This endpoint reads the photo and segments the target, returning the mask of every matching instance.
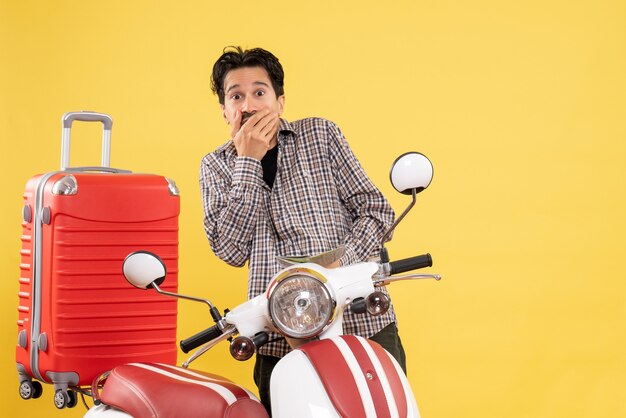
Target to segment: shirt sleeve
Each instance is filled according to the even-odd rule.
[[[331,122],[329,126],[330,139],[329,152],[335,175],[335,179],[340,197],[353,219],[353,227],[349,234],[345,236],[344,242],[346,250],[340,261],[341,265],[347,265],[366,260],[380,251],[382,238],[393,222],[394,212],[387,200],[371,181],[358,161],[338,127]]]
[[[214,253],[224,261],[233,266],[240,267],[244,265],[249,258],[252,240],[256,226],[256,222],[266,191],[263,187],[262,167],[259,161],[249,157],[237,157],[232,174],[226,168],[224,161],[219,161],[219,156],[214,153],[206,156],[202,161],[200,169],[200,185],[204,210],[204,225],[207,238]]]

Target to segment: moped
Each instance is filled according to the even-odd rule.
[[[327,418],[336,417],[420,417],[416,401],[407,379],[395,359],[375,342],[354,335],[343,335],[342,325],[345,309],[364,315],[381,315],[390,307],[389,298],[379,289],[396,281],[416,279],[441,279],[437,274],[400,274],[432,265],[430,253],[390,263],[387,251],[383,245],[380,260],[331,269],[320,266],[340,257],[342,249],[312,257],[282,258],[285,268],[271,279],[265,292],[223,314],[208,300],[163,291],[160,287],[166,276],[165,265],[157,255],[142,251],[131,253],[124,262],[123,269],[126,279],[137,288],[153,290],[165,295],[202,302],[208,305],[215,325],[181,342],[180,347],[186,353],[201,346],[181,367],[163,364],[135,363],[120,365],[94,381],[91,392],[95,404],[84,416],[89,418],[108,417],[268,417],[265,409],[250,391],[221,377],[188,368],[190,363],[225,339],[230,341],[230,353],[237,360],[249,360],[259,347],[268,342],[270,332],[280,333],[294,349],[279,361],[271,377],[272,416],[276,418],[295,417]],[[396,220],[383,239],[383,243],[416,202],[416,194],[427,188],[432,179],[433,171],[430,161],[422,154],[413,152],[402,155],[395,161],[390,176],[395,190],[412,196],[412,202]]]

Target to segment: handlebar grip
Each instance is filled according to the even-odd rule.
[[[215,325],[190,337],[184,340],[180,341],[180,347],[183,352],[186,353],[218,337],[224,333],[220,330],[218,326]]]
[[[390,274],[396,274],[401,273],[413,270],[432,266],[432,258],[429,253],[409,258],[390,262]]]

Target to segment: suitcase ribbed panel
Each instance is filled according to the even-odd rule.
[[[46,348],[36,350],[37,370],[45,380],[48,372],[64,373],[73,371],[79,375],[79,385],[88,385],[98,375],[121,363],[140,361],[176,363],[176,300],[150,291],[136,289],[127,283],[122,273],[122,264],[126,256],[133,251],[146,250],[158,254],[167,266],[168,276],[162,287],[169,291],[177,291],[179,197],[170,195],[166,180],[160,176],[136,174],[89,174],[74,173],[78,186],[77,195],[61,196],[51,194],[52,184],[66,174],[60,173],[50,177],[43,191],[43,207],[50,207],[51,223],[42,225],[41,260],[35,264],[35,222],[41,222],[36,212],[32,222],[23,222],[20,276],[18,332],[27,333],[28,348],[16,347],[16,359],[32,377],[31,331],[35,322],[39,321],[39,334],[45,334]],[[35,208],[35,191],[40,175],[30,180],[24,195],[25,203]],[[38,268],[41,283],[35,283],[33,274]]]
[[[148,250],[160,255],[168,267],[168,278],[162,288],[176,292],[177,258],[177,224],[170,219],[129,225],[113,223],[104,227],[101,223],[78,219],[61,214],[56,217],[53,235],[55,253],[52,262],[53,283],[51,296],[54,302],[51,318],[57,326],[53,328],[52,337],[55,349],[74,362],[77,357],[96,358],[114,358],[119,356],[136,355],[146,356],[167,353],[176,342],[176,300],[162,296],[155,292],[136,289],[128,284],[121,272],[122,262],[128,254],[137,250]],[[92,317],[99,312],[107,312],[104,317]],[[138,307],[146,316],[137,314]]]

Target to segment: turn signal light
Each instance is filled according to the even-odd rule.
[[[253,342],[250,338],[243,336],[238,336],[231,342],[230,347],[230,352],[233,358],[240,361],[245,361],[251,358],[255,351],[255,346]]]
[[[368,313],[374,316],[378,316],[383,314],[387,312],[390,306],[390,299],[383,292],[377,291],[369,295],[366,299],[366,307]]]

